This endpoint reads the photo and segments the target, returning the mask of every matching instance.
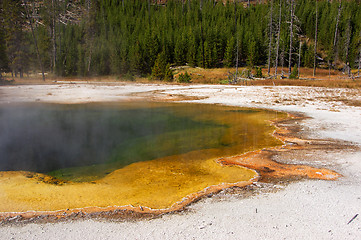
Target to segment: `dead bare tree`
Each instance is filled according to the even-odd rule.
[[[360,39],[358,43],[359,47],[358,52],[359,50],[358,64],[357,77],[360,77],[361,63],[361,30],[359,33],[359,39]]]
[[[86,19],[87,25],[86,29],[87,28],[86,32],[87,38],[86,36],[87,52],[87,74],[89,74],[91,65],[94,43],[94,37],[93,20],[91,14],[92,4],[95,4],[90,0],[86,0],[86,15],[87,21]],[[124,5],[124,0],[123,3]]]
[[[148,15],[149,19],[149,25],[151,21],[151,0],[148,0],[148,13],[149,17]]]
[[[358,67],[358,76],[360,76],[361,62],[361,47],[359,48],[359,52]],[[361,36],[361,33],[360,34]]]
[[[315,27],[315,35],[314,52],[314,59],[313,72],[313,76],[317,75],[316,74],[317,57],[317,45],[318,29],[318,1],[316,0],[315,2],[316,6]]]
[[[284,76],[284,62],[285,52],[284,45],[282,45],[281,56],[280,55],[281,61],[281,78],[285,77]]]
[[[342,8],[342,3],[340,0],[339,4],[337,17],[336,22],[335,32],[334,36],[333,49],[334,62],[338,61],[337,60],[337,41],[338,31],[338,27],[340,19]]]
[[[237,0],[234,0],[234,13],[235,21],[234,34],[236,34],[237,30]]]
[[[301,52],[302,48],[301,50],[302,46],[302,41],[300,41],[299,47],[298,62],[298,79],[300,77],[300,73],[301,61]]]
[[[56,18],[57,20],[56,11],[56,0],[52,0],[51,6],[52,26],[52,46],[52,71],[55,72],[57,59],[57,51],[56,34]]]
[[[234,10],[235,22],[234,35],[235,35],[237,40],[236,41],[237,46],[236,47],[236,70],[233,81],[234,85],[237,81],[238,73],[238,68],[239,52],[239,45],[237,33],[237,0],[234,0]]]
[[[270,75],[271,59],[272,47],[273,31],[273,0],[271,0],[270,18],[269,23],[269,41],[268,58],[268,72],[267,70],[268,75]]]
[[[279,14],[277,34],[276,52],[275,65],[275,75],[277,76],[278,65],[279,53],[280,38],[281,30],[282,11],[282,0],[280,0],[279,9]]]
[[[345,48],[345,66],[347,73],[350,78],[351,75],[351,68],[349,64],[349,50],[351,35],[351,20],[349,17],[346,30]]]
[[[290,38],[289,55],[289,73],[288,71],[289,76],[291,75],[292,59],[292,50],[293,36],[294,14],[294,0],[291,0],[290,13]]]
[[[44,68],[39,51],[37,39],[34,32],[33,21],[32,15],[31,17],[28,7],[29,7],[28,1],[24,0],[22,2],[24,6],[26,17],[29,23],[30,29],[31,29],[32,37],[34,42],[35,48],[37,55],[38,63],[40,66],[42,73],[42,77],[43,81],[45,81],[45,77]]]
[[[234,13],[235,21],[234,32],[234,36],[236,39],[236,71],[233,77],[233,79],[232,83],[235,84],[237,83],[238,77],[238,73],[239,55],[239,44],[237,32],[237,7],[238,1],[236,0],[234,0]]]
[[[239,43],[238,38],[237,36],[237,41],[236,45],[237,43],[236,49],[237,47],[236,54],[236,70],[234,80],[234,84],[237,83],[238,73],[239,56]]]
[[[201,40],[202,56],[202,66],[204,69],[205,65],[205,55],[204,46],[203,25],[203,10],[202,12],[203,6],[203,0],[200,0],[200,11],[201,19],[200,17],[201,22],[200,20],[201,30]]]

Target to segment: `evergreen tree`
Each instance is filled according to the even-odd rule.
[[[169,82],[173,81],[174,77],[173,73],[171,69],[171,65],[168,63],[166,66],[164,72],[165,70],[164,75],[164,80],[168,82]]]
[[[185,64],[186,62],[187,51],[186,47],[186,43],[187,41],[185,37],[181,36],[182,37],[178,37],[176,41],[174,50],[175,64],[180,66]]]
[[[203,48],[200,44],[197,51],[197,66],[204,68],[205,68],[205,62],[203,58]]]
[[[306,67],[312,68],[314,64],[314,47],[315,46],[311,45],[309,47],[305,44],[302,45],[301,53],[302,51],[303,60],[302,64],[305,68]]]
[[[212,59],[212,49],[208,41],[205,41],[204,44],[204,61],[205,65],[204,68],[211,68],[213,64]]]
[[[188,63],[191,67],[195,67],[197,64],[197,44],[194,36],[193,34],[188,43],[187,61]]]
[[[290,79],[297,79],[298,77],[298,68],[296,64],[295,64],[292,71],[291,70],[291,74],[289,76]]]
[[[235,55],[236,57],[235,50],[236,50],[235,45],[235,40],[233,36],[227,41],[227,45],[224,56],[224,66],[229,67],[233,67],[235,62]]]
[[[182,73],[178,75],[178,82],[183,83],[190,83],[191,81],[191,76],[187,73],[189,72],[185,72],[184,74]]]
[[[167,72],[167,68],[171,67],[167,64],[166,59],[165,53],[162,51],[157,57],[155,61],[154,65],[152,68],[152,73],[151,75],[153,79],[160,80],[164,80],[167,76],[167,80],[173,79],[173,77],[170,77],[170,75],[168,71]]]
[[[143,71],[144,67],[143,58],[143,53],[139,42],[135,42],[137,43],[130,49],[130,68],[132,73],[136,75],[140,75]]]
[[[255,39],[253,38],[252,37],[248,45],[248,50],[247,65],[251,67],[254,67],[258,62],[258,58],[257,43]]]
[[[151,71],[151,69],[154,64],[160,50],[160,46],[158,37],[152,32],[153,33],[148,32],[144,40],[144,60],[145,64],[144,69],[143,69],[145,73],[150,73]]]

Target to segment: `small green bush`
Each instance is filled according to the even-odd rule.
[[[262,69],[261,67],[255,67],[256,72],[255,75],[256,78],[263,78]]]
[[[129,73],[124,74],[121,79],[121,80],[128,81],[135,81],[135,79],[134,75],[128,72]]]
[[[298,69],[297,65],[294,65],[293,69],[289,77],[289,79],[298,79]]]
[[[183,73],[179,74],[178,78],[178,82],[183,83],[190,83],[191,81],[191,77],[186,71],[183,75]]]
[[[171,82],[172,82],[174,77],[173,74],[172,70],[171,69],[171,65],[169,64],[167,64],[165,70],[164,77],[164,81]]]

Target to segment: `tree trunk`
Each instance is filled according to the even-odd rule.
[[[204,43],[203,28],[203,14],[202,10],[203,6],[203,0],[201,0],[200,3],[201,20],[201,42],[202,46],[201,44],[202,50],[202,64],[203,66],[201,67],[205,68],[205,58]]]
[[[33,26],[32,22],[32,18],[29,13],[28,7],[25,0],[23,0],[23,4],[25,5],[26,17],[28,19],[31,30],[32,36],[34,43],[37,55],[38,61],[39,64],[42,72],[42,77],[43,81],[45,81],[45,77],[43,64],[41,60],[40,54],[38,48],[37,40],[35,35]]]
[[[317,45],[318,29],[318,2],[317,0],[315,1],[316,7],[316,15],[315,22],[316,20],[315,25],[316,25],[315,28],[315,36],[314,53],[314,61],[313,72],[313,76],[317,75],[316,74],[317,57]]]
[[[336,63],[337,59],[337,43],[338,27],[342,8],[341,1],[340,1],[338,9],[338,13],[337,15],[335,31],[333,47],[334,62]]]
[[[291,16],[290,23],[290,38],[289,55],[289,73],[288,71],[289,77],[291,73],[292,61],[292,49],[293,33],[293,29],[294,13],[294,0],[291,0],[291,4],[290,15]]]
[[[281,79],[284,75],[284,64],[285,50],[283,45],[281,55]]]
[[[275,68],[275,75],[277,76],[278,65],[279,53],[280,36],[281,31],[281,27],[282,11],[282,0],[280,0],[279,13],[278,31],[277,38],[276,55]]]
[[[235,21],[234,34],[238,33],[237,32],[237,2],[238,1],[234,0],[234,13]]]
[[[236,41],[237,46],[236,47],[236,70],[233,82],[234,84],[237,83],[238,73],[239,56],[239,43],[237,33],[237,2],[238,1],[234,0],[234,7],[235,23],[234,34],[237,40]]]
[[[349,49],[350,41],[351,35],[350,37],[351,28],[350,23],[351,25],[351,18],[350,20],[349,18],[348,23],[346,30],[346,35],[345,50],[346,52],[345,57],[345,61],[347,73],[350,78],[351,75],[351,69],[349,65]]]
[[[269,41],[268,58],[268,72],[267,70],[268,75],[270,75],[271,59],[271,51],[272,45],[273,29],[272,27],[273,23],[273,0],[271,0],[271,6],[270,15],[269,32]]]
[[[87,54],[87,75],[91,74],[90,73],[91,61],[92,61],[93,43],[94,35],[92,31],[92,28],[90,12],[91,8],[92,1],[91,0],[87,0],[86,5],[87,3],[87,24],[88,22],[87,29],[87,36],[85,42],[86,40],[87,49],[88,53]],[[123,0],[123,4],[124,4],[124,0]],[[123,6],[124,8],[124,5]]]
[[[300,73],[301,61],[301,53],[302,43],[300,40],[299,49],[298,64],[298,79],[300,77]]]
[[[149,19],[149,24],[151,24],[151,0],[148,0],[148,13],[149,17],[148,15]]]
[[[238,71],[239,55],[239,47],[238,36],[237,38],[237,44],[236,59],[236,71],[233,83],[236,84],[237,82],[238,75]]]
[[[57,59],[56,55],[57,51],[56,40],[56,17],[55,4],[56,6],[55,0],[52,0],[52,40],[53,48],[52,50],[53,54],[52,59],[53,63],[52,68],[52,72],[55,73],[56,69],[56,63]]]
[[[361,62],[361,48],[360,46],[359,52],[359,56],[358,69],[358,76],[360,76]]]

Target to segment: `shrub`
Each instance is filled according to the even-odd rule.
[[[127,74],[126,72],[126,74],[122,76],[121,80],[128,81],[135,81],[135,78],[133,74],[132,76],[132,74],[128,72]]]
[[[183,73],[179,74],[178,78],[178,82],[183,83],[190,83],[191,81],[191,77],[186,71],[183,75]]]
[[[171,69],[171,65],[168,63],[166,66],[164,76],[164,81],[170,82],[173,81],[173,73]]]
[[[295,64],[291,73],[289,77],[289,79],[298,79],[298,68],[296,64]]]
[[[255,67],[256,72],[255,75],[256,78],[263,78],[262,69],[261,67]]]

